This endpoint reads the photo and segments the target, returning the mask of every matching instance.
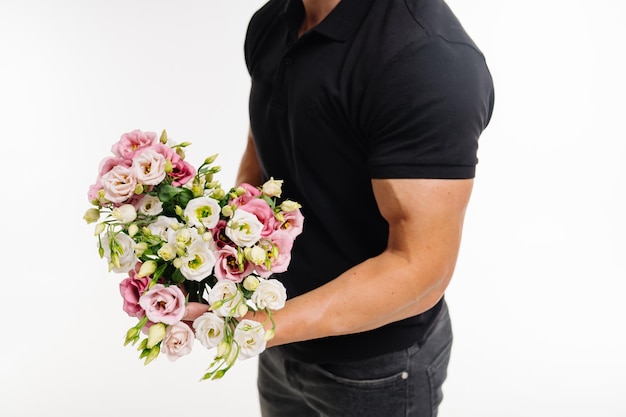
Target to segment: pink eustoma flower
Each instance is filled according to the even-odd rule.
[[[144,310],[149,320],[156,323],[160,322],[171,325],[178,322],[183,318],[185,311],[185,297],[180,288],[174,285],[165,287],[163,284],[157,284],[140,297],[139,304]]]
[[[263,224],[263,228],[261,232],[261,237],[266,237],[273,233],[275,229],[276,218],[272,209],[265,200],[258,198],[253,198],[238,207],[238,209],[245,211],[254,215]]]
[[[214,253],[217,259],[214,270],[215,277],[219,280],[228,280],[239,284],[246,277],[254,270],[254,266],[249,262],[245,262],[243,267],[240,271],[237,261],[237,251],[234,247],[226,245]]]
[[[145,315],[144,310],[139,304],[139,299],[148,287],[150,280],[148,277],[138,278],[135,277],[136,274],[134,270],[131,270],[130,276],[121,281],[120,286],[119,284],[120,293],[123,299],[123,310],[130,316],[140,318]]]
[[[123,134],[118,142],[113,145],[111,149],[114,155],[127,159],[132,159],[136,153],[136,152],[141,151],[158,142],[157,134],[153,132],[143,132],[138,129]]]

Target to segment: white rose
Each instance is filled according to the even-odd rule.
[[[188,219],[188,223],[194,226],[199,227],[203,226],[208,229],[214,228],[218,223],[221,210],[219,204],[215,199],[208,197],[199,197],[189,201],[184,211],[184,216]]]
[[[139,201],[138,210],[139,212],[145,215],[151,216],[155,216],[159,215],[162,211],[162,203],[158,197],[150,195],[144,195],[140,202]]]
[[[153,149],[147,149],[138,156],[134,158],[132,165],[132,170],[139,184],[154,185],[159,184],[166,177],[165,168],[166,160],[164,156]]]
[[[239,357],[240,360],[244,360],[260,354],[266,348],[266,342],[264,338],[265,331],[261,323],[248,319],[244,319],[236,326],[233,338],[240,348]]]
[[[106,200],[115,203],[122,203],[134,195],[137,184],[137,181],[132,169],[121,165],[117,165],[101,177],[100,181],[104,191],[104,196]]]
[[[283,180],[276,180],[272,177],[268,181],[263,184],[262,189],[263,194],[270,198],[275,197],[280,197],[282,192],[282,188]]]
[[[136,219],[137,215],[136,209],[133,205],[129,204],[124,204],[118,207],[117,207],[112,210],[112,216],[123,224],[127,224],[132,222]]]
[[[263,229],[263,225],[255,215],[244,210],[236,210],[225,228],[225,234],[237,245],[241,247],[250,247],[256,244],[260,238]]]
[[[224,317],[239,317],[239,306],[243,301],[243,295],[235,283],[231,281],[224,280],[222,281],[218,281],[215,285],[209,292],[207,298],[213,312],[219,316]]]
[[[224,319],[211,312],[207,312],[196,319],[193,323],[193,327],[196,331],[196,337],[205,348],[210,349],[217,346],[222,341],[224,334]]]
[[[118,273],[125,273],[134,268],[138,260],[138,259],[134,250],[135,242],[126,234],[121,232],[115,234],[113,238],[115,242],[115,250],[113,254],[111,251],[111,245],[110,234],[106,233],[102,239],[102,243],[104,251],[104,255],[107,259],[111,270]]]
[[[180,268],[180,271],[185,278],[192,281],[200,281],[210,275],[216,262],[216,259],[206,242],[201,239],[197,239],[188,246],[186,255],[182,257],[182,264]]]
[[[258,286],[250,298],[259,309],[263,309],[268,308],[272,310],[277,310],[283,308],[285,304],[287,296],[286,295],[286,291],[282,283],[275,279],[271,279],[267,280],[261,280]]]

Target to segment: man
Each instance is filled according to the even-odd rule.
[[[258,185],[270,177],[284,180],[283,195],[301,203],[305,219],[304,232],[296,239],[289,270],[278,277],[286,286],[289,298],[285,308],[275,313],[276,335],[260,358],[258,382],[262,413],[264,417],[433,416],[440,405],[452,339],[448,310],[443,297],[454,270],[460,243],[465,211],[472,190],[479,136],[489,121],[493,105],[493,86],[484,58],[443,0],[270,0],[251,19],[245,43],[245,57],[252,81],[250,100],[250,132],[237,181]],[[258,314],[252,318],[263,322],[265,318]]]

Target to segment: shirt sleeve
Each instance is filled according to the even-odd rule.
[[[489,122],[493,110],[494,92],[492,79],[482,54],[469,45],[461,43],[451,43],[439,37],[434,37],[421,44],[407,46],[386,64],[371,85],[365,107],[364,128],[369,147],[368,163],[372,178],[438,178],[447,179],[474,178],[477,161],[478,139]]]

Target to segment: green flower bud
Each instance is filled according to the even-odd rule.
[[[215,161],[218,156],[218,154],[213,154],[215,155],[210,156],[205,159],[204,164],[209,165],[211,164]]]
[[[128,345],[130,343],[134,344],[137,341],[139,333],[139,329],[136,328],[136,327],[132,327],[134,328],[131,328],[127,331],[125,339],[124,346]]]
[[[99,235],[104,231],[106,226],[105,225],[104,223],[98,223],[96,227],[94,233],[95,236]]]
[[[287,212],[292,212],[302,207],[299,203],[290,200],[286,200],[281,203],[280,208],[282,211]]]
[[[219,188],[216,189],[212,191],[214,192],[211,193],[211,197],[217,200],[219,200],[223,199],[225,195],[225,191],[223,189]]]
[[[247,290],[251,292],[255,291],[259,285],[260,281],[256,276],[253,275],[247,276],[243,282],[243,287]]]
[[[139,227],[134,223],[132,223],[128,228],[128,234],[130,237],[134,237],[139,231]]]
[[[142,264],[139,271],[137,275],[138,278],[140,278],[152,275],[156,270],[157,269],[157,265],[156,261],[150,260],[143,263]]]
[[[201,185],[200,184],[194,183],[191,188],[192,193],[194,196],[195,197],[201,197],[204,193],[204,187]]]
[[[93,223],[99,220],[100,216],[100,210],[96,208],[89,208],[85,213],[83,217],[84,220],[89,224]]]
[[[167,173],[168,173],[172,172],[173,168],[171,160],[168,158],[166,161],[164,168],[164,172]]]
[[[231,206],[227,205],[223,207],[222,206],[221,212],[222,216],[227,217],[231,217],[233,214],[233,210]]]
[[[135,243],[134,248],[135,254],[139,257],[146,251],[148,250],[148,244],[145,242],[141,242],[136,244]]]
[[[157,358],[160,352],[160,348],[157,344],[157,346],[155,346],[150,349],[148,354],[145,360],[144,365],[146,365],[153,361],[153,360]]]
[[[166,332],[166,325],[163,323],[156,323],[149,327],[148,334],[147,345],[145,346],[149,349],[151,349],[156,345],[164,339]]]

